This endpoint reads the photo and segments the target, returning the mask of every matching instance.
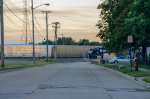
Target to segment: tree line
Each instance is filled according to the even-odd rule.
[[[111,52],[115,52],[117,53],[129,48],[129,43],[128,45],[127,39],[128,35],[132,35],[133,36],[133,40],[132,47],[134,52],[137,52],[141,50],[142,59],[143,61],[147,60],[147,56],[146,47],[150,46],[150,0],[105,0],[100,4],[99,3],[98,8],[100,12],[99,20],[97,24],[97,26],[99,29],[100,30],[98,34],[96,35],[102,40],[102,44],[106,47],[105,48]]]
[[[65,37],[61,38],[58,38],[57,41],[57,45],[85,45],[96,46],[100,46],[101,44],[101,43],[94,41],[91,42],[87,39],[81,39],[78,41],[73,40],[71,37]],[[48,44],[51,45],[55,44],[54,43],[54,41],[50,40],[48,40]],[[44,45],[47,44],[47,41],[45,40],[40,43],[38,43]]]

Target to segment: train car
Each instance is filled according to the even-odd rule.
[[[33,46],[28,44],[27,45],[23,44],[6,44],[4,48],[5,48],[5,57],[14,57],[18,58],[16,57],[28,58],[32,57],[33,53]],[[35,57],[46,57],[46,45],[35,45]],[[52,50],[51,52],[52,47],[50,44],[49,49],[49,57],[51,57],[51,54]]]
[[[88,53],[89,49],[98,47],[96,46],[85,46],[71,45],[57,45],[57,49],[56,54],[57,52],[57,57],[63,58],[61,57],[68,58],[79,58],[88,57]],[[52,53],[54,53],[54,51],[52,48]],[[52,56],[54,56],[53,54]]]
[[[65,58],[79,58],[88,57],[88,53],[90,49],[99,47],[101,46],[86,46],[70,45],[57,45],[56,51],[57,53],[57,57],[60,58],[64,57]],[[31,44],[6,44],[5,47],[5,57],[8,58],[10,57],[15,58],[29,58],[33,57],[33,45]],[[46,45],[35,45],[35,57],[39,58],[46,57],[46,51],[47,53]],[[49,49],[48,47],[49,53],[49,57],[53,57],[54,55],[53,56],[54,52],[54,48],[53,45],[49,45]]]

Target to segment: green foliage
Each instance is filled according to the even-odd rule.
[[[143,80],[148,83],[150,83],[150,77],[146,77],[148,78],[144,78]]]
[[[145,58],[147,58],[146,51],[146,47],[150,45],[150,18],[150,0],[134,0],[134,1],[130,6],[130,12],[129,12],[127,17],[125,21],[126,21],[126,26],[129,33],[133,35],[134,39],[134,43],[135,47],[142,47],[142,51],[143,61],[148,59]]]
[[[89,42],[89,45],[95,46],[99,46],[102,45],[98,42]]]
[[[62,38],[58,38],[63,41],[61,42],[63,42],[64,39],[64,44],[67,45],[76,45],[75,39],[74,41],[71,37],[63,37],[63,40]],[[57,43],[60,45],[62,44],[59,42]]]
[[[48,39],[48,44],[51,45],[53,44],[53,41],[49,40]],[[42,41],[42,43],[38,43],[43,45],[47,44],[47,41]]]
[[[150,9],[150,0],[106,0],[101,4],[99,4],[98,9],[100,9],[100,20],[99,20],[97,25],[100,30],[97,36],[101,38],[103,44],[106,48],[107,49],[111,51],[116,52],[122,51],[122,50],[127,48],[127,39],[128,35],[133,35],[134,43],[131,45],[136,49],[142,47],[142,56],[143,62],[147,63],[146,62],[147,58],[146,51],[146,47],[150,45]]]
[[[104,45],[108,50],[117,52],[122,50],[126,48],[127,46],[127,40],[128,32],[126,30],[125,24],[125,20],[124,20],[127,16],[129,6],[132,2],[132,0],[106,0],[101,4],[99,4],[98,9],[100,9],[100,20],[99,20],[97,25],[100,30],[97,36],[101,38]]]
[[[98,42],[93,42],[95,41],[91,42],[87,39],[81,39],[77,42],[70,37],[64,37],[62,38],[58,38],[57,43],[59,45],[87,45],[98,46],[102,45]],[[51,45],[53,44],[53,41],[49,40],[48,40],[48,44]],[[47,42],[46,41],[42,41],[42,43],[38,43],[43,45],[47,44]]]
[[[149,41],[150,37],[149,33],[150,29],[150,9],[149,11],[150,7],[150,0],[133,0],[135,1],[131,4],[130,8],[130,12],[128,14],[128,18],[126,18],[126,21],[127,29],[131,31],[130,32],[133,36],[135,40],[135,44],[138,46],[142,46],[144,44],[146,46],[150,44],[150,39]]]
[[[80,42],[79,40],[78,45],[89,45],[89,40],[87,39],[80,39]]]

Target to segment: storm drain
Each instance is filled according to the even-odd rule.
[[[102,87],[92,86],[68,86],[54,85],[41,85],[37,88],[40,89],[93,89],[100,88]]]
[[[121,92],[150,92],[150,89],[146,89],[132,88],[108,88],[105,90],[109,91],[113,91],[116,92],[114,91]]]

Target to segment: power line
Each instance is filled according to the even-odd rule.
[[[16,24],[15,23],[4,11],[4,14],[7,18],[12,24]]]
[[[36,25],[35,24],[35,28],[40,35],[40,37],[44,37],[44,38],[46,37],[42,35],[42,34],[38,29]],[[34,18],[37,24],[41,29],[42,27],[39,23],[36,17],[34,15]]]
[[[34,18],[37,24],[40,28],[43,28],[39,23],[36,17],[34,15]]]
[[[46,37],[42,35],[42,34],[38,29],[36,25],[35,26],[36,31],[40,34],[40,37]]]
[[[23,1],[19,2],[12,3],[12,1],[8,0],[4,0],[10,3],[7,4],[13,4],[24,3]]]
[[[17,17],[15,18],[17,18],[21,21],[25,23],[27,22],[24,21],[19,17],[9,8],[5,2],[4,3],[4,4],[11,13],[15,16]]]

